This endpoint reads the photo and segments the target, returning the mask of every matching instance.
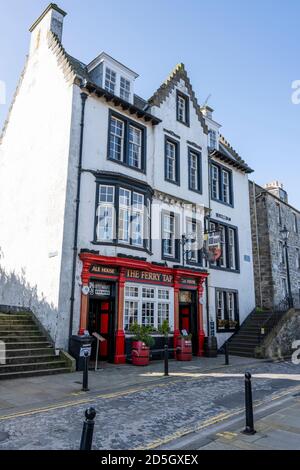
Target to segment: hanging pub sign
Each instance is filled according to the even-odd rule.
[[[213,262],[217,261],[221,256],[222,255],[221,234],[219,231],[209,231],[205,236],[205,250],[208,261]]]
[[[114,267],[104,266],[103,265],[93,264],[90,269],[90,273],[106,275],[117,275],[118,273],[118,269]]]
[[[173,282],[173,276],[169,274],[160,273],[154,272],[144,271],[133,269],[127,269],[126,274],[126,278],[129,279],[142,281],[155,282],[170,284]]]

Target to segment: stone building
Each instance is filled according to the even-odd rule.
[[[248,175],[252,170],[219,133],[220,125],[214,120],[211,108],[200,108],[183,63],[177,65],[163,84],[146,100],[135,94],[137,73],[103,52],[87,65],[69,55],[63,47],[62,38],[65,12],[52,3],[31,27],[30,52],[5,126],[0,139],[0,223],[2,230],[0,242],[0,304],[30,307],[50,334],[57,348],[67,349],[70,336],[86,330],[99,332],[107,339],[100,356],[116,363],[125,363],[130,338],[130,325],[135,322],[157,328],[167,319],[175,339],[183,329],[191,332],[195,354],[202,355],[204,336],[211,332],[217,334],[220,347],[255,307],[248,187]],[[207,264],[203,250],[203,232],[210,229],[222,232],[222,255],[215,263]]]
[[[263,188],[250,180],[249,189],[252,234],[253,257],[255,280],[255,293],[257,306],[268,308],[280,307],[280,303],[287,304],[286,300],[289,296],[289,277],[290,279],[290,288],[294,306],[299,306],[300,302],[300,212],[288,203],[288,193],[278,181],[268,184]],[[283,229],[288,231],[288,238],[287,247],[288,259],[287,261]]]

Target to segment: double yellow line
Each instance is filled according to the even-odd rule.
[[[235,409],[228,412],[224,412],[210,418],[200,424],[190,428],[183,428],[168,436],[164,438],[158,439],[152,442],[147,445],[140,447],[132,449],[134,450],[149,450],[154,449],[167,444],[177,439],[179,439],[189,434],[193,433],[198,432],[208,427],[222,422],[228,419],[238,415],[244,412],[244,407],[242,408]],[[254,409],[265,404],[279,399],[296,392],[300,390],[300,386],[296,386],[275,395],[271,398],[264,400],[256,401],[254,404]]]
[[[111,399],[129,395],[143,391],[149,390],[153,388],[161,387],[165,387],[176,382],[177,381],[168,381],[162,384],[157,384],[149,385],[145,387],[141,387],[133,388],[128,390],[110,393],[104,394],[95,395],[89,398],[84,399],[80,400],[76,400],[50,405],[46,407],[42,407],[26,411],[22,411],[11,414],[0,416],[0,421],[3,421],[16,418],[30,416],[43,413],[75,406],[80,405],[91,403],[98,399]],[[77,393],[81,395],[81,392]]]

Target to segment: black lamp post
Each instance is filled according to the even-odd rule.
[[[287,273],[288,291],[288,300],[289,308],[293,308],[293,299],[291,287],[290,271],[289,266],[288,247],[289,230],[287,229],[286,224],[283,229],[280,232],[282,236],[283,241],[285,250],[286,266]]]

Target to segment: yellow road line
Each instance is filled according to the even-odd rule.
[[[92,397],[80,400],[73,401],[50,405],[46,407],[42,407],[25,411],[2,416],[0,416],[0,421],[16,418],[34,415],[59,409],[62,409],[78,405],[86,404],[91,403],[97,399],[111,399],[120,397],[148,390],[154,388],[160,387],[162,388],[175,383],[175,381],[169,381],[162,384],[155,384],[149,385],[145,387],[135,388],[123,391],[96,395]]]
[[[208,419],[202,423],[190,428],[183,428],[170,435],[163,438],[158,439],[152,442],[145,446],[132,449],[134,450],[149,450],[154,449],[161,446],[169,443],[175,440],[183,437],[187,435],[204,429],[210,426],[221,422],[227,419],[237,415],[243,412],[245,408],[239,408],[226,413],[220,413],[220,414]],[[265,400],[261,400],[254,403],[254,408],[258,407],[269,402],[277,400],[283,397],[300,390],[300,386],[296,386],[291,388]]]

